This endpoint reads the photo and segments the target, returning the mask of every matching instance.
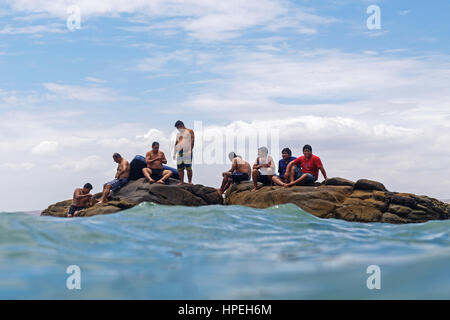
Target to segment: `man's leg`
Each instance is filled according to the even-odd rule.
[[[228,180],[229,180],[231,176],[231,172],[228,171],[223,173],[223,178],[221,186],[219,189],[220,193],[222,194],[225,190],[226,189],[225,186],[228,185]]]
[[[155,181],[151,178],[152,170],[149,168],[143,168],[142,170],[143,174],[147,179],[150,183],[154,183]]]
[[[100,201],[98,202],[99,204],[107,202],[107,198],[109,194],[111,189],[111,185],[107,184],[108,185],[105,185],[103,189],[103,193]]]
[[[226,184],[223,189],[223,193],[224,192],[232,185],[233,181],[234,180],[230,177],[228,177]]]
[[[306,173],[304,174],[302,174],[301,177],[296,180],[291,184],[293,185],[300,185],[308,178],[308,174]]]
[[[286,184],[277,176],[273,176],[272,179],[273,183],[275,183],[275,184],[280,186],[284,186]]]
[[[256,191],[258,189],[257,186],[258,181],[257,181],[259,174],[259,170],[257,169],[253,169],[252,173],[252,177],[254,188],[250,191]]]
[[[162,178],[157,181],[157,183],[164,184],[165,184],[166,180],[172,176],[172,171],[168,170],[164,170],[162,174],[163,174]]]
[[[180,183],[177,184],[180,185],[184,184],[184,167],[180,168],[178,168],[178,172]]]
[[[186,167],[187,174],[188,178],[188,183],[191,184],[192,184],[192,179],[193,173],[192,166],[188,166],[190,167]]]

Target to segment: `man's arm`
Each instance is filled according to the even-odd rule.
[[[227,171],[232,173],[238,169],[237,161],[236,157],[234,160],[233,158],[232,166],[230,170]]]
[[[191,151],[193,150],[194,146],[195,139],[195,135],[193,130],[190,130],[191,140]]]
[[[163,164],[167,164],[167,160],[165,156],[164,152],[161,152],[161,156],[160,159]]]
[[[325,170],[323,166],[320,166],[319,169],[321,172],[325,180],[327,180],[327,175]]]
[[[74,198],[77,200],[79,200],[87,197],[91,197],[93,195],[89,194],[83,194],[82,195],[81,190],[76,190],[74,194]]]
[[[258,159],[260,158],[257,158],[253,166],[253,169],[259,169],[263,166],[259,165],[258,164]]]

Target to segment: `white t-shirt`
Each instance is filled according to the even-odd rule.
[[[275,175],[275,164],[272,157],[269,155],[268,155],[264,157],[258,157],[258,165],[265,164],[269,164],[267,163],[271,162],[271,166],[267,168],[265,167],[259,168],[261,175]]]

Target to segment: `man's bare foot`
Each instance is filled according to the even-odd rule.
[[[184,185],[184,182],[181,182],[176,185]]]
[[[216,190],[219,195],[221,195],[223,194],[223,191],[219,188],[217,189]]]
[[[155,183],[155,180],[151,179],[149,181],[150,184]]]
[[[251,188],[251,192],[254,192],[258,190],[257,186],[256,188],[255,186],[252,190]]]
[[[190,182],[187,183],[191,185],[193,184],[191,180]]]
[[[158,180],[157,183],[160,184],[165,185],[165,181],[161,180]]]
[[[99,200],[96,204],[96,205],[103,204],[104,204],[104,201],[103,200]]]
[[[67,218],[72,218],[73,216],[74,215],[69,215],[68,213]]]

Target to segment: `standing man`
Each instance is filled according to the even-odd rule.
[[[111,191],[116,192],[125,185],[128,181],[129,176],[130,172],[130,166],[129,162],[125,159],[118,153],[113,153],[113,159],[118,165],[116,174],[115,179],[111,181],[104,184],[103,189],[103,194],[101,200],[98,202],[99,204],[107,202],[107,198],[110,192]]]
[[[221,195],[229,188],[231,184],[238,183],[242,181],[246,181],[250,180],[251,171],[251,167],[249,163],[245,161],[239,156],[232,152],[229,154],[229,158],[232,163],[231,169],[227,171],[222,174],[223,178],[222,185],[218,190]]]
[[[180,180],[179,186],[180,185],[184,184],[184,169],[186,169],[189,184],[192,184],[192,161],[194,142],[195,140],[194,131],[185,127],[184,123],[179,120],[174,124],[178,131],[175,144],[173,159],[177,158],[177,168]]]
[[[86,183],[83,188],[79,188],[75,189],[73,196],[73,200],[72,205],[71,205],[67,214],[67,217],[70,217],[77,216],[78,211],[85,209],[90,206],[92,205],[92,199],[93,201],[92,194],[90,194],[90,192],[93,188],[91,184],[90,183]]]
[[[273,175],[272,180],[275,184],[280,186],[284,186],[286,181],[285,179],[285,175],[286,169],[288,164],[296,159],[297,158],[292,156],[292,151],[288,148],[284,148],[282,151],[282,159],[279,160],[278,171],[279,175],[278,176],[274,176]],[[296,170],[300,170],[298,166],[296,166]]]
[[[167,162],[165,155],[162,151],[159,150],[159,142],[152,142],[152,150],[146,153],[146,158],[147,168],[142,169],[144,176],[148,179],[151,184],[156,182],[160,184],[165,184],[166,180],[172,175],[172,171],[163,169],[163,164],[166,164]]]
[[[319,170],[320,170],[325,180],[327,179],[327,175],[320,159],[320,158],[312,154],[312,147],[309,145],[305,145],[303,148],[303,153],[304,155],[289,163],[286,168],[285,179],[286,183],[283,187],[290,187],[296,185],[307,184],[311,184],[315,182],[318,178],[318,174]],[[295,166],[299,166],[301,170],[296,172]]]

